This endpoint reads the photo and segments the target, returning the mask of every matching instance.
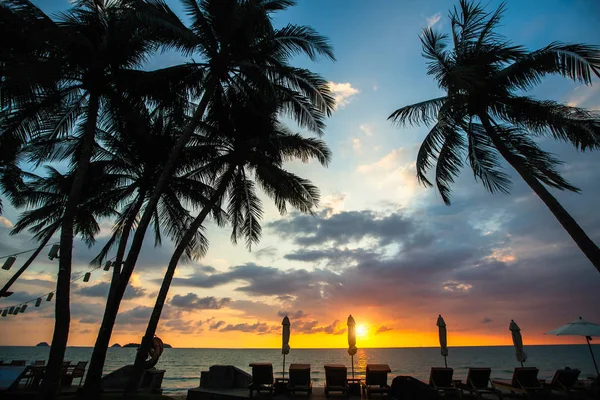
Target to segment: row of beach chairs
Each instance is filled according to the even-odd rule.
[[[26,360],[13,360],[9,363],[0,363],[0,365],[12,366],[14,367],[23,366],[27,367],[23,372],[19,378],[19,381],[24,381],[25,387],[37,387],[42,379],[45,372],[46,363],[45,360],[36,360],[31,364],[27,365]],[[64,361],[62,367],[62,379],[61,377],[62,386],[71,386],[72,382],[78,378],[80,387],[87,367],[88,361],[81,361],[76,364],[71,364],[71,361]]]
[[[580,388],[579,381],[580,370],[567,368],[556,371],[550,383],[546,384],[538,379],[538,369],[534,367],[521,367],[515,369],[511,380],[491,380],[491,368],[469,368],[465,382],[458,380],[454,380],[452,368],[439,368],[433,367],[431,371],[428,386],[434,391],[442,395],[454,395],[461,398],[465,390],[481,399],[483,395],[495,395],[502,400],[502,389],[515,393],[531,396],[544,391],[553,390],[569,393]],[[324,366],[325,372],[325,394],[327,398],[333,392],[339,392],[345,397],[349,397],[351,384],[360,384],[364,394],[368,396],[375,394],[390,394],[394,387],[389,385],[387,375],[391,370],[387,364],[367,364],[365,380],[347,378],[347,368],[343,365],[329,364]],[[249,387],[251,398],[255,391],[259,393],[266,392],[272,396],[275,384],[283,385],[286,393],[294,395],[298,392],[312,394],[312,383],[310,375],[311,368],[310,364],[291,364],[289,370],[289,379],[280,378],[274,379],[272,363],[252,363],[252,383]]]

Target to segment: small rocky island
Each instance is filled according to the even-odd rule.
[[[136,343],[129,343],[121,347],[125,348],[139,348],[140,344]],[[173,348],[170,344],[164,343],[164,348]],[[115,345],[112,346],[115,347]]]
[[[119,343],[115,343],[110,347],[113,348],[120,348],[122,347]]]
[[[50,347],[48,343],[46,342],[41,342],[37,344],[36,347]]]

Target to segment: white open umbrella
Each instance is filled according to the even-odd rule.
[[[348,334],[348,343],[349,347],[348,350],[348,354],[351,355],[352,365],[352,378],[354,378],[354,373],[353,356],[357,353],[356,340],[356,335],[355,326],[356,324],[352,316],[350,315],[347,320]]]
[[[512,319],[508,329],[511,331],[512,338],[515,349],[516,357],[523,367],[523,363],[527,360],[527,356],[523,349],[523,342],[522,337],[519,326]]]
[[[596,371],[600,375],[599,369],[594,356],[590,342],[593,336],[600,337],[600,325],[587,321],[580,317],[572,322],[545,333],[550,335],[567,336],[585,336],[592,358]]]
[[[449,354],[447,346],[447,331],[445,322],[441,315],[439,315],[437,321],[436,325],[438,326],[439,332],[439,339],[441,350],[441,354],[444,358],[446,368],[447,366],[447,360],[446,358]]]
[[[283,365],[283,376],[285,379],[285,357],[288,353],[289,355],[290,348],[289,344],[290,336],[290,322],[288,316],[285,316],[282,322],[283,329],[282,330],[282,343]]]

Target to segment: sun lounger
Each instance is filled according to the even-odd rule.
[[[480,400],[484,394],[493,394],[498,396],[500,400],[502,399],[502,392],[494,386],[490,378],[491,372],[491,368],[469,368],[467,375],[466,382],[458,385],[462,392],[465,390],[477,396]]]
[[[347,380],[347,369],[344,365],[336,364],[329,364],[324,366],[325,372],[325,396],[328,397],[331,392],[341,392],[345,397],[349,397],[349,388]]]
[[[253,363],[249,365],[252,367],[252,382],[249,386],[249,397],[252,398],[254,390],[260,394],[261,390],[263,391],[267,391],[271,397],[273,394],[274,386],[273,367],[271,363]]]
[[[297,392],[307,392],[308,396],[312,396],[311,368],[310,364],[291,364],[289,368],[289,380],[287,390],[287,392],[293,395]]]
[[[569,392],[573,390],[578,390],[577,385],[579,382],[578,378],[581,371],[578,369],[570,369],[561,369],[556,371],[551,381],[547,386],[548,389],[555,390],[563,392]]]
[[[26,360],[12,360],[10,364],[8,365],[13,366],[25,366],[26,364]]]
[[[505,380],[494,380],[492,381],[495,386],[508,390],[512,393],[522,393],[528,396],[535,395],[533,394],[546,390],[537,377],[539,370],[534,367],[519,367],[514,369],[512,380],[509,381]]]
[[[363,394],[365,393],[368,395],[379,393],[382,394],[388,394],[391,389],[387,382],[387,375],[391,370],[388,364],[367,364],[366,369],[366,374],[365,381],[363,387]]]
[[[461,398],[462,394],[458,389],[453,381],[453,368],[432,367],[431,369],[429,383],[430,387],[434,389],[439,395],[457,395]]]
[[[79,361],[75,366],[69,365],[63,373],[62,383],[66,386],[70,386],[75,378],[80,378],[79,385],[81,387],[82,380],[85,374],[86,367],[88,362],[86,361]],[[63,367],[64,369],[64,364]]]

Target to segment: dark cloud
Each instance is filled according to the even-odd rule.
[[[259,260],[265,258],[271,260],[272,260],[277,256],[278,252],[275,246],[269,246],[253,251],[254,257]]]
[[[97,297],[106,298],[108,295],[110,284],[109,282],[102,282],[95,285],[89,286],[84,286],[77,290],[75,293],[82,296],[91,297]],[[145,297],[147,292],[144,288],[128,285],[124,295],[124,299],[129,299]]]
[[[493,322],[493,320],[492,319],[488,317],[484,317],[481,321],[482,324],[488,324]]]
[[[229,324],[219,330],[222,332],[237,331],[249,333],[266,334],[278,329],[278,327],[272,326],[266,323],[262,322],[257,322],[253,324],[244,323],[236,324]]]
[[[381,215],[371,210],[355,211],[344,211],[326,218],[330,210],[325,210],[316,217],[293,213],[290,218],[276,221],[266,225],[276,233],[284,237],[293,239],[296,244],[304,246],[322,245],[329,242],[337,245],[357,242],[366,238],[372,238],[380,245],[387,245],[393,242],[409,239],[414,233],[419,231],[418,226],[409,218],[399,213],[393,213],[386,215]]]
[[[384,325],[382,325],[376,330],[376,334],[377,334],[393,330],[393,328],[388,327]]]
[[[200,310],[207,309],[211,309],[213,310],[220,309],[226,306],[231,302],[231,298],[224,298],[218,299],[212,296],[208,297],[200,298],[194,293],[189,293],[185,295],[175,295],[171,300],[170,304],[173,306],[186,309]]]
[[[210,323],[209,329],[212,330],[218,330],[218,329],[226,324],[226,322],[222,320],[218,320],[220,321],[215,322],[211,324]]]
[[[281,310],[276,314],[280,317],[284,317],[287,316],[292,320],[296,319],[300,319],[308,317],[308,314],[304,313],[303,310],[291,311],[285,311]]]
[[[310,334],[323,333],[337,335],[343,334],[346,332],[346,328],[340,325],[340,321],[336,320],[330,324],[325,326],[319,325],[319,322],[315,320],[311,321],[296,321],[292,322],[291,327],[292,331],[306,334]]]

